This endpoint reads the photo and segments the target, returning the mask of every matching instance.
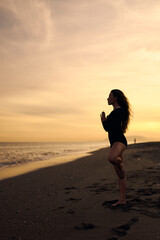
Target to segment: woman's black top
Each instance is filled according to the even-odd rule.
[[[116,142],[121,142],[127,146],[127,141],[123,133],[122,129],[121,124],[123,117],[123,109],[121,108],[116,108],[108,115],[106,120],[102,122],[103,126],[103,127],[108,133],[108,135],[111,147],[112,147],[113,143]]]

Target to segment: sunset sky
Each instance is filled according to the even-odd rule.
[[[107,133],[103,130],[100,120],[100,112],[105,111],[107,116],[114,108],[107,105],[107,98],[111,90],[115,88],[122,90],[132,104],[133,116],[126,136],[144,136],[148,139],[160,140],[160,9],[160,0],[53,0],[0,0],[0,7],[0,87],[0,142],[33,141],[43,142],[48,141],[58,142],[77,141],[97,141],[107,138]]]

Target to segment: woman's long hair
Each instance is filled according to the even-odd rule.
[[[125,133],[128,128],[128,127],[130,120],[130,116],[132,115],[132,111],[130,105],[130,104],[127,98],[121,90],[118,89],[114,89],[110,92],[112,92],[114,97],[117,97],[117,101],[119,105],[123,110],[123,114],[122,125],[121,124],[123,133]]]

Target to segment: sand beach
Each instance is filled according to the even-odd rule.
[[[127,183],[127,202],[126,206],[116,207],[111,206],[113,202],[117,200],[119,194],[118,189],[117,178],[112,166],[107,160],[107,156],[109,152],[110,148],[103,148],[92,152],[88,155],[77,159],[74,161],[52,167],[47,167],[21,175],[0,181],[0,206],[1,210],[0,219],[0,240],[63,240],[95,240],[114,240],[118,239],[127,240],[156,240],[160,239],[160,142],[146,142],[146,143],[130,144],[124,154],[124,162],[126,171]]]

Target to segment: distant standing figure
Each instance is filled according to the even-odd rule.
[[[110,93],[108,99],[107,97],[108,103],[108,105],[112,105],[114,109],[113,110],[106,118],[105,113],[106,112],[102,112],[100,116],[103,127],[108,133],[108,135],[110,143],[110,147],[111,149],[109,153],[108,160],[113,166],[115,170],[118,177],[119,188],[120,194],[119,201],[112,205],[113,206],[121,205],[126,204],[126,179],[123,160],[123,152],[126,150],[127,146],[127,141],[125,136],[124,135],[127,129],[130,120],[130,116],[131,112],[130,105],[128,100],[122,91],[117,89],[113,89]]]
[[[136,138],[134,138],[134,144],[136,144]]]

